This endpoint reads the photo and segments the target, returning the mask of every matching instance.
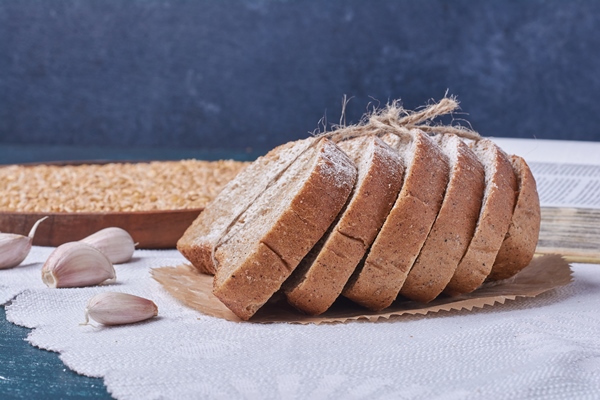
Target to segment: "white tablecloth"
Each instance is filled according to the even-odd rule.
[[[403,318],[375,323],[360,322],[332,325],[307,325],[233,323],[205,316],[179,305],[150,276],[148,268],[176,264],[183,261],[176,251],[137,251],[133,263],[117,266],[118,283],[107,287],[53,290],[43,287],[40,277],[41,264],[51,249],[35,247],[25,264],[15,269],[0,271],[0,300],[5,301],[20,293],[7,308],[7,317],[11,322],[34,329],[28,338],[32,345],[57,352],[68,367],[82,374],[104,378],[109,391],[119,399],[254,398],[319,399],[333,398],[496,399],[537,398],[554,399],[597,398],[600,394],[600,267],[596,265],[574,265],[574,283],[534,299],[520,300],[476,311]],[[122,291],[152,298],[159,306],[159,318],[132,326],[102,328],[81,325],[85,304],[92,295],[103,290]]]

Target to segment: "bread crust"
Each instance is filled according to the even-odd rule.
[[[215,256],[220,266],[217,270],[213,284],[213,293],[241,319],[247,320],[277,291],[302,259],[326,231],[344,205],[355,183],[356,169],[354,165],[340,149],[327,139],[321,139],[316,145],[310,163],[302,167],[306,170],[299,175],[292,175],[292,167],[283,174],[277,185],[269,188],[262,196],[263,205],[249,208],[247,214],[252,210],[257,212],[253,219],[239,223],[237,227],[231,228],[227,238],[217,248]],[[282,198],[290,199],[289,204],[281,205]]]
[[[405,180],[399,195],[382,228],[375,240],[364,262],[358,267],[343,291],[343,295],[355,302],[373,310],[379,310],[387,307],[394,301],[425,241],[440,209],[448,181],[449,167],[447,158],[429,136],[420,132],[413,132],[412,142],[408,144],[400,142],[399,145],[408,147],[400,151],[407,153],[406,160],[408,164],[405,175]]]
[[[315,316],[326,311],[338,297],[356,266],[362,259],[384,222],[396,198],[402,184],[403,164],[399,154],[374,135],[352,139],[338,144],[357,165],[359,178],[353,192],[340,216],[327,233],[302,261],[300,265],[284,285],[284,291],[289,303],[301,311]]]
[[[305,151],[314,144],[314,137],[284,144],[272,150],[264,156],[259,158],[239,173],[233,180],[228,183],[214,200],[205,208],[177,242],[177,248],[201,273],[214,274],[217,267],[214,262],[214,252],[220,241],[239,217],[266,189],[275,180]]]
[[[401,295],[412,300],[426,303],[436,298],[444,289],[452,277],[474,233],[481,206],[484,188],[484,171],[483,167],[471,150],[457,137],[453,135],[445,135],[438,138],[443,150],[450,158],[451,169],[449,181],[441,208],[430,232],[423,246],[400,291]]]
[[[514,207],[517,188],[516,178],[507,155],[489,139],[484,139],[470,145],[480,161],[485,167],[486,183],[481,211],[474,235],[452,278],[443,293],[454,296],[474,291],[482,284],[490,273],[495,260],[509,227]]]
[[[515,173],[519,188],[516,203],[508,231],[496,258],[490,274],[487,280],[494,281],[510,278],[528,265],[533,258],[539,236],[541,217],[539,199],[536,182],[529,167],[524,159],[512,154],[510,161]]]

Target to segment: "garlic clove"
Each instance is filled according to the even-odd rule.
[[[105,255],[95,248],[85,243],[77,242],[70,242],[57,247],[50,255],[42,269],[42,280],[48,287],[55,288],[78,287],[97,285],[109,280],[116,280],[116,275],[115,270],[111,262]]]
[[[156,305],[153,301],[137,296],[129,294],[116,292],[105,292],[94,296],[89,301],[85,310],[85,321],[82,325],[89,325],[89,318],[104,325],[118,325],[139,322],[153,317],[158,315],[158,309]]]
[[[15,267],[22,263],[29,253],[31,248],[31,240],[25,236],[14,234],[6,234],[2,233],[0,236],[0,269],[5,269]]]
[[[35,223],[30,231],[28,236],[8,233],[0,233],[0,269],[5,269],[15,267],[21,264],[25,260],[31,249],[34,236],[38,226],[43,221],[49,217],[43,217]]]
[[[88,244],[96,248],[106,255],[113,264],[117,264],[124,263],[130,260],[135,250],[135,244],[132,238],[127,231],[117,227],[110,227],[101,230],[81,240],[80,241]]]

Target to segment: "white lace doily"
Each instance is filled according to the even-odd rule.
[[[196,399],[200,398],[245,399],[267,398],[300,399],[360,398],[379,399],[500,399],[533,398],[555,399],[598,398],[600,389],[600,265],[574,265],[574,283],[532,299],[524,299],[471,312],[441,313],[424,317],[410,317],[378,322],[353,322],[345,324],[311,325],[234,323],[206,316],[180,305],[150,277],[150,268],[181,264],[185,259],[176,251],[137,251],[131,263],[116,266],[118,283],[106,286],[72,289],[48,289],[41,283],[40,268],[52,249],[35,246],[24,264],[14,269],[0,271],[0,303],[12,302],[6,307],[7,317],[11,322],[33,329],[27,340],[33,345],[57,352],[68,367],[81,374],[103,378],[111,394],[118,399]],[[88,300],[96,293],[109,290],[128,292],[152,299],[159,306],[159,317],[139,324],[107,328],[78,325],[85,319],[83,311]]]

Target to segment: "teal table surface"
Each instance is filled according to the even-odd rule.
[[[197,159],[208,160],[231,159],[242,161],[250,161],[267,152],[249,148],[237,150],[221,149],[177,148],[150,148],[124,147],[118,148],[97,146],[93,147],[73,146],[14,145],[0,144],[0,164],[31,163],[36,163],[62,161],[82,161],[86,160],[103,161],[135,161]]]
[[[34,347],[25,341],[30,329],[17,326],[7,321],[5,309],[3,305],[0,309],[0,399],[73,399],[82,398],[107,399],[111,398],[100,378],[91,378],[79,375],[67,368],[59,358],[59,354]]]

